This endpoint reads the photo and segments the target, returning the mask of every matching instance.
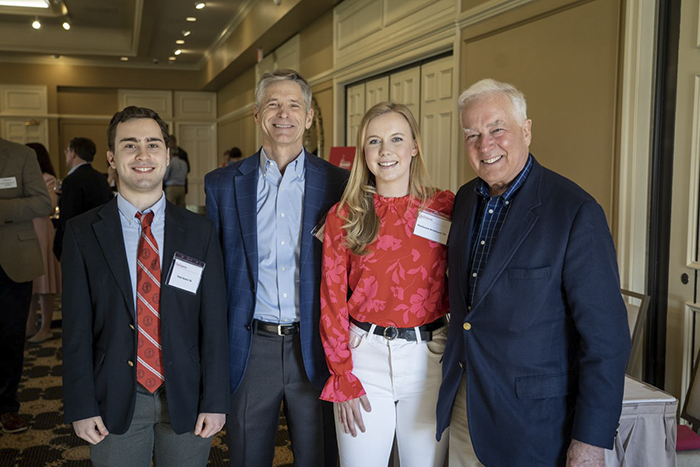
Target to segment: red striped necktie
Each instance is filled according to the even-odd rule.
[[[138,247],[137,264],[137,302],[136,306],[138,330],[137,372],[137,381],[152,393],[160,387],[164,380],[163,372],[162,351],[160,340],[161,331],[160,320],[160,281],[161,277],[159,252],[157,243],[151,230],[151,225],[154,215],[152,211],[144,215],[136,211],[136,217],[140,220],[142,229]]]

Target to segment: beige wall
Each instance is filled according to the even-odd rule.
[[[525,93],[528,100],[528,113],[533,122],[531,151],[542,164],[573,180],[594,196],[603,207],[610,222],[614,217],[614,185],[616,166],[616,109],[618,78],[618,55],[620,44],[620,0],[568,1],[552,1],[544,0],[526,8],[520,8],[462,30],[461,90],[479,80],[490,77],[513,84]],[[466,181],[475,174],[462,156],[460,173]],[[561,8],[566,2],[569,8]]]
[[[300,71],[305,78],[309,79],[315,76],[333,69],[333,49],[332,45],[333,37],[333,13],[329,12],[306,28],[300,32]]]

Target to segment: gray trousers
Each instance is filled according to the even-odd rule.
[[[90,447],[90,455],[93,466],[100,467],[151,467],[153,458],[155,467],[185,467],[206,466],[208,459],[212,439],[195,436],[193,431],[179,435],[174,432],[171,425],[164,388],[162,387],[153,394],[137,383],[136,403],[132,422],[127,432],[121,435],[109,434],[102,442]]]
[[[284,400],[284,408],[296,467],[317,467],[336,464],[335,434],[332,423],[332,407],[328,405],[326,426],[331,425],[324,433],[324,406],[328,404],[319,399],[320,391],[311,384],[304,369],[299,335],[281,336],[258,330],[253,333],[251,349],[246,372],[240,386],[231,397],[231,411],[226,424],[228,449],[231,467],[270,467],[273,463],[276,435],[279,422],[280,405]],[[330,443],[325,448],[323,443]]]

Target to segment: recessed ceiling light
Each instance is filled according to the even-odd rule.
[[[186,37],[190,35],[191,33],[191,31],[187,30],[183,30],[182,33],[183,36]]]
[[[180,49],[178,49],[174,51],[174,55],[180,55],[182,52],[182,50]]]
[[[129,58],[125,56],[124,56],[120,57],[121,62],[122,61],[126,61],[125,62],[129,60]]]
[[[188,17],[187,16],[186,21],[191,22],[196,22],[197,20],[197,18],[195,17]]]
[[[199,2],[195,3],[195,8],[199,10],[205,8],[206,4],[207,3],[202,2]]]
[[[32,27],[37,30],[41,28],[41,22],[37,19],[35,19],[32,24]]]
[[[177,44],[185,44],[185,41],[181,39],[177,40],[174,42]]]
[[[31,8],[50,8],[49,0],[0,0],[0,6],[22,7]]]
[[[169,59],[171,61],[175,61],[176,59],[176,57],[174,56],[170,56]]]
[[[71,25],[69,21],[67,20],[65,21],[64,21],[62,25],[63,29],[67,31],[71,29]]]

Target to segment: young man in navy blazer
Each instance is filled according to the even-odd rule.
[[[478,177],[460,188],[455,200],[448,255],[450,275],[450,330],[443,363],[443,381],[437,407],[439,437],[450,424],[450,465],[502,467],[527,466],[604,466],[604,448],[612,449],[620,412],[630,340],[625,307],[621,297],[615,250],[602,207],[576,184],[539,165],[529,151],[531,127],[523,94],[512,86],[492,80],[479,81],[460,96],[459,105],[467,157]]]
[[[228,301],[231,374],[231,410],[226,426],[231,466],[270,466],[273,461],[280,406],[283,400],[296,466],[336,466],[335,441],[331,407],[318,399],[328,373],[319,333],[322,243],[313,237],[312,231],[341,196],[348,173],[307,152],[302,143],[304,132],[312,125],[311,90],[307,82],[294,70],[276,70],[264,74],[256,87],[254,117],[262,131],[263,145],[257,154],[206,175],[205,182],[207,215],[216,224],[225,258]],[[324,434],[324,416],[327,428]]]
[[[66,423],[72,423],[77,435],[90,443],[91,459],[96,466],[150,466],[153,457],[155,465],[206,466],[212,438],[223,426],[229,406],[226,316],[222,255],[214,226],[209,220],[167,202],[162,189],[162,178],[169,161],[167,126],[153,110],[131,106],[114,115],[110,124],[108,162],[119,173],[119,195],[111,201],[67,222],[63,260],[63,387]]]

